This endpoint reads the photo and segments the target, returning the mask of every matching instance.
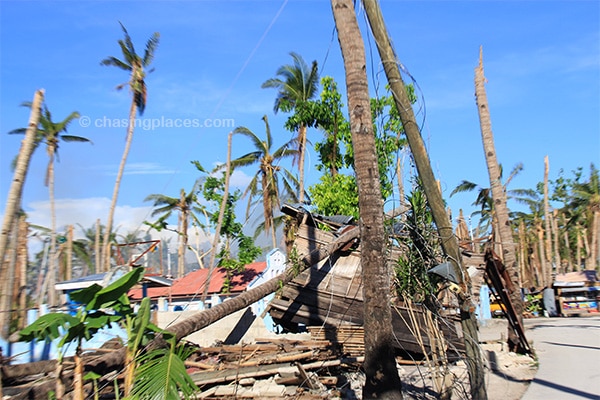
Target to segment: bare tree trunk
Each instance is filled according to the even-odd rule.
[[[12,182],[9,191],[5,207],[2,228],[0,232],[0,277],[5,276],[5,265],[4,261],[8,244],[9,235],[11,234],[15,219],[21,205],[21,198],[23,187],[29,167],[29,163],[33,152],[35,148],[35,139],[40,116],[41,106],[44,96],[44,89],[36,91],[34,95],[27,129],[19,153]],[[0,309],[0,325],[2,325],[4,314],[5,309]]]
[[[501,171],[497,159],[489,109],[485,87],[485,80],[482,55],[482,48],[480,48],[479,64],[475,71],[475,88],[482,139],[494,205],[494,213],[498,222],[498,235],[502,248],[502,257],[513,287],[509,294],[517,316],[522,324],[523,302],[521,296],[515,248],[506,200],[506,193],[501,181]],[[510,351],[525,352],[513,329],[509,325],[508,330],[508,343]]]
[[[50,241],[48,287],[49,301],[49,305],[53,307],[58,305],[58,301],[57,294],[55,288],[56,281],[58,270],[58,258],[56,252],[57,248],[56,237],[56,217],[54,191],[54,159],[55,147],[49,144],[47,151],[49,157],[49,161],[47,171],[47,183],[49,194],[51,221]]]
[[[593,216],[592,226],[591,245],[591,250],[589,260],[590,260],[589,265],[586,269],[592,270],[596,269],[597,271],[600,264],[598,259],[600,228],[600,211],[594,209]]]
[[[73,225],[69,225],[67,229],[66,255],[66,271],[65,280],[72,280],[72,269],[73,247]]]
[[[574,271],[579,271],[581,270],[582,250],[582,237],[581,226],[577,222],[576,229],[576,241],[577,245],[576,252],[576,259]]]
[[[586,270],[594,269],[595,268],[590,268],[590,245],[588,236],[588,232],[586,227],[584,227],[581,232],[581,236],[584,247],[585,255],[584,263],[585,269]]]
[[[541,221],[537,223],[536,228],[537,235],[538,249],[539,258],[541,270],[541,283],[543,287],[548,287],[549,281],[547,280],[548,274],[547,270],[548,268],[547,264],[545,261],[546,257],[545,256],[544,235],[544,231],[541,225]]]
[[[27,325],[27,315],[26,304],[27,294],[26,290],[27,286],[28,243],[29,224],[27,223],[26,216],[22,215],[20,218],[20,223],[18,241],[18,266],[19,270],[18,289],[18,299],[17,303],[19,306],[20,311],[19,328],[22,329]]]
[[[386,259],[386,234],[384,228],[383,208],[374,133],[372,123],[364,46],[356,18],[352,0],[332,0],[332,8],[345,68],[354,162],[358,190],[361,238],[361,260],[363,280],[364,314],[364,330],[370,335],[364,335],[365,359],[363,366],[366,376],[366,380],[363,390],[363,398],[402,399],[401,382],[396,365],[394,349],[394,334],[392,326],[390,291],[390,273]]]
[[[7,262],[8,266],[5,280],[1,282],[2,284],[2,307],[4,311],[2,317],[2,325],[0,325],[0,337],[8,338],[10,334],[10,325],[14,314],[13,310],[14,304],[14,285],[18,255],[17,249],[18,227],[19,229],[18,222],[13,225],[13,231],[10,236],[9,243],[12,243],[8,252],[7,251],[8,258]]]
[[[438,232],[443,250],[449,258],[459,282],[461,289],[458,300],[461,313],[461,322],[465,343],[468,370],[472,397],[481,400],[487,399],[483,361],[483,357],[479,345],[477,326],[471,294],[470,278],[462,266],[462,260],[458,242],[453,233],[453,227],[446,213],[443,199],[437,185],[412,107],[397,65],[397,59],[392,48],[379,7],[378,2],[373,0],[365,0],[363,3],[378,49],[407,138]]]
[[[553,243],[553,251],[556,262],[557,272],[564,273],[563,260],[561,259],[559,242],[558,217],[558,210],[554,210],[551,214],[551,223]]]
[[[95,262],[95,273],[99,273],[102,269],[101,264],[100,240],[100,235],[101,223],[99,217],[96,221],[96,227],[94,244]]]
[[[544,157],[544,183],[543,187],[544,201],[544,219],[545,241],[544,240],[545,248],[545,262],[547,266],[546,271],[546,275],[544,279],[547,287],[551,287],[552,280],[553,264],[555,259],[552,254],[552,239],[551,218],[549,202],[548,187],[549,163],[548,155]]]
[[[220,206],[218,220],[215,229],[215,237],[214,237],[209,260],[209,272],[205,284],[201,300],[202,300],[203,304],[206,300],[210,283],[215,266],[215,259],[220,240],[220,232],[223,221],[228,198],[229,192],[229,186],[231,171],[231,153],[233,132],[230,132],[228,136],[228,145],[226,166],[225,173],[225,184],[223,196]]]
[[[101,269],[96,273],[107,272],[110,270],[111,266],[110,259],[111,261],[111,235],[113,224],[114,215],[116,208],[120,186],[129,151],[132,143],[135,126],[135,119],[137,111],[137,105],[134,97],[132,98],[125,146],[119,167],[114,187],[109,213],[105,230],[102,250],[101,255]],[[137,70],[134,68],[132,72],[132,78],[137,74]]]
[[[404,157],[398,157],[396,163],[396,170],[398,189],[398,196],[400,203],[401,208],[405,203],[404,177],[403,175],[402,158]],[[405,218],[405,214],[402,214],[400,219],[404,220]]]
[[[532,286],[533,282],[531,278],[532,274],[527,274],[527,263],[526,252],[527,246],[525,229],[525,225],[523,221],[521,221],[518,228],[519,246],[519,262],[521,275],[522,277],[521,282],[521,286],[528,288]]]
[[[299,151],[299,160],[298,164],[299,172],[299,194],[298,199],[301,204],[304,200],[304,169],[306,146],[307,136],[307,127],[303,124],[301,124],[298,129]]]
[[[567,263],[565,272],[570,272],[574,271],[572,256],[572,252],[570,247],[569,234],[568,230],[565,228],[564,232],[563,233],[563,237],[565,249],[565,251],[567,259],[566,263]],[[565,218],[563,214],[563,227],[566,227],[566,218]]]
[[[181,189],[180,194],[180,209],[178,229],[179,229],[178,236],[179,241],[178,256],[178,275],[179,279],[185,275],[185,256],[187,247],[188,237],[187,230],[188,232],[188,213],[185,207],[185,193],[184,189]]]

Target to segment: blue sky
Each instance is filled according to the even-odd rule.
[[[5,133],[26,124],[29,110],[18,105],[31,100],[35,89],[45,88],[47,105],[59,121],[76,109],[84,118],[70,126],[69,133],[90,138],[94,144],[64,143],[59,150],[60,161],[56,166],[56,188],[58,227],[77,222],[89,228],[98,217],[105,223],[125,137],[125,126],[113,127],[128,116],[130,97],[126,90],[118,91],[114,87],[128,80],[126,72],[99,64],[108,55],[121,56],[116,40],[123,38],[118,20],[126,26],[140,54],[152,32],[159,31],[162,37],[153,64],[155,71],[147,77],[148,104],[140,126],[136,131],[120,193],[115,223],[123,233],[141,226],[141,221],[149,218],[150,204],[143,201],[148,194],[159,193],[176,196],[181,188],[190,189],[198,175],[189,160],[198,160],[207,167],[225,160],[227,135],[235,126],[246,126],[261,136],[265,132],[261,116],[268,115],[277,148],[293,135],[282,128],[286,115],[273,115],[274,90],[261,89],[261,83],[274,76],[278,67],[291,62],[290,50],[301,54],[307,62],[317,60],[322,75],[332,75],[343,90],[344,72],[329,1],[321,1],[4,1],[0,3],[0,206],[4,206],[12,176],[9,164],[19,149],[21,137]],[[470,215],[475,194],[448,195],[463,179],[489,186],[480,135],[473,81],[480,44],[483,48],[488,98],[499,161],[509,170],[521,161],[525,169],[512,181],[511,188],[532,188],[543,179],[544,156],[549,155],[551,180],[557,177],[560,169],[571,171],[600,161],[600,2],[590,1],[383,1],[381,7],[399,58],[419,86],[418,114],[436,177],[440,180],[444,196],[457,216],[460,207]],[[43,184],[47,158],[42,147],[34,156],[24,190],[23,205],[33,223],[50,226],[47,188]],[[365,28],[363,11],[359,12],[368,58],[367,65],[372,95],[381,94],[386,83],[373,39]],[[143,128],[161,121],[178,119],[225,126],[219,127]],[[308,184],[317,181],[316,156],[311,148],[307,160]],[[249,143],[242,137],[234,138],[233,157],[246,154]],[[242,188],[254,171],[246,169],[235,174],[234,183]],[[309,137],[314,143],[322,138],[320,131],[310,130]]]

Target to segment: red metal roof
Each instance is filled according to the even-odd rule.
[[[165,297],[193,297],[202,295],[209,271],[208,268],[198,270],[194,271],[174,281],[171,287],[152,287],[147,289],[147,296],[152,298]],[[233,276],[230,288],[230,293],[236,293],[243,292],[251,281],[253,281],[266,267],[266,262],[262,261],[246,265],[244,271]],[[221,293],[226,276],[226,270],[223,268],[215,268],[209,285],[208,294]],[[142,288],[130,290],[128,294],[131,299],[138,300],[142,298]]]

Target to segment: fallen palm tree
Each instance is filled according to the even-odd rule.
[[[167,329],[178,341],[195,332],[202,329],[223,318],[250,305],[281,288],[306,269],[322,260],[333,256],[342,249],[348,249],[358,244],[359,230],[358,226],[351,226],[329,243],[313,247],[295,263],[287,268],[284,272],[261,285],[225,302],[206,310],[200,311],[195,315],[172,326]],[[119,371],[124,367],[126,354],[126,347],[123,347],[99,356],[84,357],[85,373],[93,372],[103,377],[99,382],[107,384],[115,379],[115,372]],[[6,366],[1,367],[2,377],[10,376],[14,382],[25,375],[44,374],[54,370],[56,366],[56,360],[38,363]],[[46,399],[49,391],[53,390],[55,383],[53,379],[26,383],[10,390],[12,398]],[[66,365],[62,375],[68,393],[74,375],[73,370]],[[161,346],[161,335],[158,339],[150,343],[148,348],[155,348]]]

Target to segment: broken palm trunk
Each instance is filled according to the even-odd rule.
[[[305,270],[280,290],[267,308],[274,321],[290,332],[299,332],[305,327],[317,326],[327,330],[327,340],[334,340],[339,332],[363,325],[363,298],[360,250],[347,248]],[[393,305],[392,316],[392,323],[396,339],[396,349],[401,352],[416,354],[431,353],[432,345],[427,334],[427,326],[424,307],[416,303],[409,308],[401,303]],[[325,217],[309,213],[286,205],[282,210],[300,222],[295,243],[296,253],[305,254],[308,249],[325,245],[336,239],[334,233],[318,228],[326,226],[336,229],[350,222],[342,217]],[[447,344],[448,357],[455,360],[464,350],[460,323],[449,318],[441,318],[437,322]],[[401,249],[393,247],[388,258],[390,264],[399,258]],[[417,317],[410,317],[414,313]],[[418,336],[424,339],[419,341]]]
[[[535,355],[527,340],[525,334],[525,329],[522,323],[522,316],[519,315],[516,308],[511,299],[511,295],[514,290],[518,290],[518,288],[514,288],[508,271],[498,256],[490,249],[487,249],[485,254],[486,268],[486,279],[489,286],[494,288],[496,294],[499,298],[502,307],[508,321],[511,329],[518,341],[520,346],[526,354],[533,356]]]

